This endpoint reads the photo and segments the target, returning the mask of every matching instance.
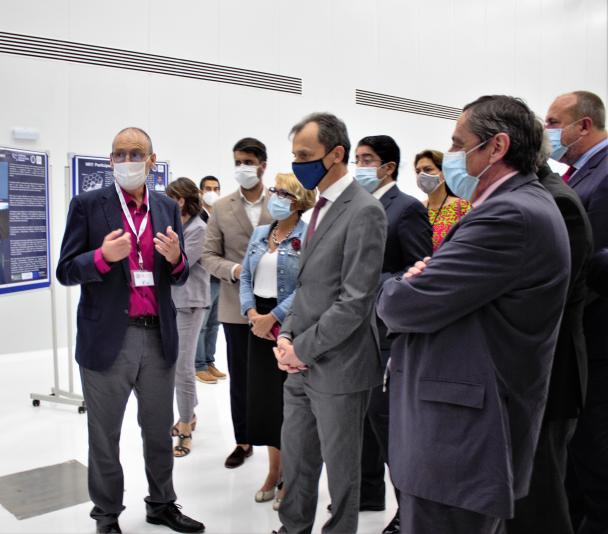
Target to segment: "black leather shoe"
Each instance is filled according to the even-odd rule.
[[[253,454],[253,447],[250,445],[248,449],[246,450],[241,447],[237,445],[232,453],[226,458],[225,463],[225,468],[236,468],[240,466],[244,463],[245,459],[249,457]]]
[[[155,507],[156,509],[148,508],[148,512],[146,516],[146,521],[151,524],[162,525],[166,526],[177,532],[186,533],[200,533],[204,532],[205,528],[203,524],[188,517],[181,513],[180,506],[173,503],[170,503],[161,507]]]
[[[398,510],[395,516],[385,528],[382,532],[382,534],[396,534],[400,533],[400,521],[399,510]]]
[[[122,534],[122,532],[119,526],[118,521],[115,521],[115,522],[101,526],[98,524],[96,531],[99,534]]]

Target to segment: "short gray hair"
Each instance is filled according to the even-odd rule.
[[[351,147],[346,126],[344,122],[333,114],[321,112],[316,112],[310,114],[293,126],[290,132],[290,137],[297,134],[309,123],[314,122],[319,126],[318,136],[318,140],[325,148],[327,153],[337,146],[342,146],[345,152],[343,159],[343,163],[348,163],[350,148]]]
[[[574,91],[572,94],[576,96],[576,103],[572,106],[571,110],[576,120],[588,117],[592,120],[594,127],[600,130],[605,129],[605,108],[603,103],[599,96],[588,91]]]
[[[151,137],[142,129],[138,127],[136,127],[130,126],[132,127],[127,127],[122,129],[122,130],[117,133],[114,139],[120,135],[127,132],[136,132],[142,134],[146,139],[149,145],[149,153],[152,154],[153,152],[153,147]]]

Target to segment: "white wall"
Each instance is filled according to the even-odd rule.
[[[542,116],[556,94],[586,88],[608,99],[607,10],[606,0],[514,0],[510,2],[441,0],[410,2],[399,0],[310,0],[306,2],[222,0],[143,0],[94,2],[90,0],[1,0],[0,31],[19,33],[158,54],[299,77],[303,78],[303,96],[174,77],[17,56],[0,53],[0,145],[51,151],[52,238],[56,261],[65,221],[64,176],[67,152],[108,155],[113,134],[126,125],[137,125],[150,132],[159,159],[171,161],[173,176],[220,175],[225,193],[237,187],[231,177],[231,146],[242,136],[256,136],[266,143],[270,155],[266,180],[270,185],[274,172],[290,170],[289,127],[310,111],[331,111],[346,120],[353,144],[364,135],[385,133],[395,137],[402,149],[400,188],[417,195],[411,163],[414,153],[424,148],[447,149],[454,121],[359,106],[354,103],[356,88],[457,107],[490,92],[521,96]],[[51,346],[49,290],[39,290],[0,296],[0,353],[35,350]],[[33,127],[41,132],[38,142],[17,144],[10,137],[14,126]],[[58,287],[59,342],[65,346],[65,289]]]

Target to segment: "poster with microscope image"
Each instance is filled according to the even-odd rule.
[[[80,155],[73,155],[71,159],[72,171],[72,194],[75,195],[102,188],[114,184],[114,179],[112,169],[110,163],[110,159],[106,157],[100,157]],[[156,162],[146,180],[146,184],[150,190],[164,193],[169,180],[169,166],[168,162]]]
[[[46,153],[0,147],[0,293],[7,293],[49,286],[50,250],[48,187],[48,157]]]

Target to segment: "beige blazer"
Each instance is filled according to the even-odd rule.
[[[242,263],[253,228],[247,215],[239,190],[229,195],[220,199],[214,204],[212,214],[208,221],[208,225],[203,250],[202,261],[206,271],[221,280],[218,313],[219,322],[226,323],[246,324],[248,320],[240,314],[239,281],[232,281],[231,272],[234,265]],[[261,215],[257,225],[269,224],[272,220],[267,208],[268,193],[265,189]]]

